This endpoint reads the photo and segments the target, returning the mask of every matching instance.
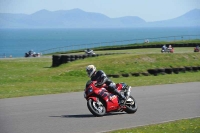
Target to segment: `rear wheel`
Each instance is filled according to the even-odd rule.
[[[100,100],[97,101],[97,102],[92,99],[89,99],[87,102],[87,106],[89,110],[94,116],[99,116],[97,117],[103,116],[106,112],[105,106],[104,105],[102,101]]]
[[[127,100],[125,105],[126,107],[126,109],[124,111],[128,113],[135,113],[136,112],[138,107],[137,108],[137,104],[135,100],[131,95]]]

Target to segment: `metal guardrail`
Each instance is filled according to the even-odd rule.
[[[146,41],[152,42],[167,41],[171,42],[172,41],[187,40],[200,39],[200,35],[182,35],[180,36],[169,36],[165,37],[149,38],[135,39],[127,40],[115,41],[107,42],[103,42],[87,44],[70,45],[61,47],[53,48],[41,51],[40,53],[44,54],[60,52],[65,52],[75,50],[91,48],[106,46],[110,46],[121,45],[133,44],[144,43]]]

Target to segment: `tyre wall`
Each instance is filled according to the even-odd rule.
[[[200,72],[200,66],[185,66],[185,67],[169,68],[162,68],[152,69],[148,69],[147,72],[140,72],[142,73],[136,72],[132,73],[116,74],[109,74],[106,76],[114,78],[124,77],[128,77],[132,76],[136,77],[143,76],[149,76],[151,75],[156,76],[160,75],[175,74],[190,72]]]
[[[62,64],[72,62],[78,60],[92,57],[96,57],[106,55],[121,54],[125,54],[123,53],[108,53],[104,54],[100,54],[90,55],[83,54],[85,55],[53,55],[52,58],[52,67],[57,67]]]

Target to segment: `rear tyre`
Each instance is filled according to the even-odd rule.
[[[104,115],[105,115],[106,111],[105,107],[102,101],[100,100],[97,102],[92,99],[89,99],[87,102],[87,106],[90,112],[95,116],[100,117]]]
[[[135,113],[136,112],[138,107],[137,108],[137,104],[135,100],[131,95],[126,102],[125,107],[126,105],[126,109],[124,111],[128,113]]]

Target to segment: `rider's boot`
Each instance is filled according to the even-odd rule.
[[[126,99],[126,97],[120,93],[116,88],[113,92],[114,94],[118,96],[120,100],[119,99],[120,103],[120,104],[124,104],[124,103]]]

